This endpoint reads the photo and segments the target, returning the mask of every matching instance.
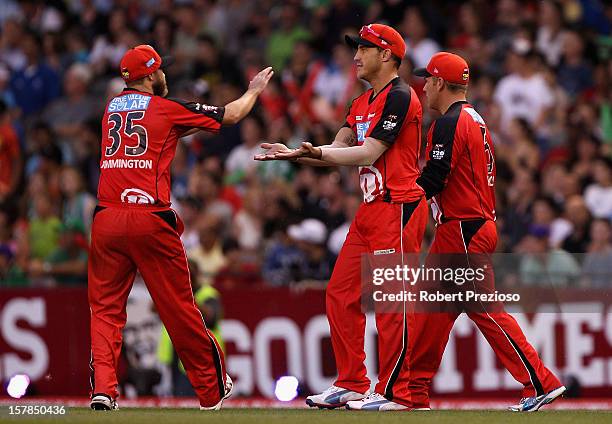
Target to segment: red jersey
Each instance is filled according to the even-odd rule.
[[[398,203],[406,203],[418,200],[423,196],[423,191],[415,182],[420,173],[418,164],[422,123],[422,106],[414,91],[398,77],[391,81],[374,97],[372,88],[354,99],[349,110],[345,125],[353,130],[359,145],[363,144],[367,137],[377,138],[390,146],[372,165],[360,167],[360,182],[365,202],[371,202],[377,199]]]
[[[462,220],[477,219],[495,220],[495,199],[494,186],[496,171],[493,144],[489,131],[483,119],[468,102],[462,101],[453,104],[444,115],[434,121],[428,133],[427,163],[417,182],[425,190],[427,199],[434,197],[432,208],[437,222],[456,219]]]
[[[108,102],[102,122],[101,169],[98,191],[99,204],[103,206],[135,204],[140,205],[152,205],[156,207],[169,207],[171,183],[170,178],[170,165],[175,155],[178,138],[188,130],[194,128],[219,131],[224,113],[224,108],[170,99],[128,88]]]
[[[18,138],[14,130],[9,124],[0,125],[0,195],[6,195],[11,188],[12,179],[15,168],[19,166],[20,150]]]

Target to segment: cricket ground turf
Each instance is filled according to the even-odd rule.
[[[450,410],[407,412],[365,412],[341,410],[275,409],[225,409],[213,412],[182,408],[124,408],[117,411],[95,411],[80,407],[66,409],[66,414],[62,416],[8,416],[8,408],[4,406],[0,415],[0,423],[39,423],[43,422],[56,423],[101,423],[124,424],[191,423],[202,422],[228,424],[283,424],[287,423],[296,424],[397,424],[427,423],[436,424],[455,424],[459,423],[480,424],[506,423],[567,424],[573,423],[606,424],[612,423],[612,411],[582,410],[542,410],[536,413],[514,413],[502,411],[485,410],[477,411]]]

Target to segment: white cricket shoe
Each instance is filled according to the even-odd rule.
[[[394,411],[407,410],[412,409],[407,406],[390,401],[380,394],[378,393],[373,393],[360,400],[346,402],[346,409],[353,410],[382,411]]]
[[[91,401],[90,405],[91,409],[96,410],[102,410],[106,411],[119,409],[117,402],[108,395],[99,393],[93,395]]]
[[[540,396],[524,398],[516,405],[511,406],[507,409],[514,412],[534,412],[538,411],[541,407],[551,403],[563,394],[566,390],[566,386],[561,386],[547,393]]]
[[[360,393],[332,385],[332,386],[327,389],[323,392],[319,394],[308,396],[306,400],[306,404],[311,407],[317,407],[320,409],[326,408],[327,409],[332,409],[344,406],[350,401],[357,401],[364,398],[370,394],[370,390],[368,390],[364,393]]]
[[[209,407],[200,406],[200,410],[218,410],[221,408],[223,401],[231,396],[233,392],[233,381],[229,375],[230,374],[226,374],[225,393],[224,397],[219,401],[216,405]]]

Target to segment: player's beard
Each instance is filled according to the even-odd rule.
[[[168,94],[167,85],[165,81],[161,79],[157,79],[159,80],[154,81],[152,85],[153,93],[154,95],[164,97]]]

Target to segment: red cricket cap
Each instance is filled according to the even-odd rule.
[[[371,47],[379,47],[383,49],[390,49],[393,55],[401,60],[404,56],[406,52],[406,45],[403,38],[398,31],[391,27],[383,24],[371,24],[369,25],[363,26],[359,32],[359,36],[353,36],[345,35],[345,40],[352,48],[356,48],[360,45]]]
[[[120,69],[123,79],[127,82],[135,81],[153,73],[160,68],[164,69],[172,63],[173,59],[168,56],[162,58],[151,45],[139,45],[128,50],[124,55],[120,63]]]
[[[428,77],[433,76],[441,78],[447,82],[456,84],[467,85],[469,81],[469,68],[467,62],[461,57],[455,54],[446,52],[439,52],[431,58],[426,68],[420,68],[415,70],[413,74],[420,77]]]

